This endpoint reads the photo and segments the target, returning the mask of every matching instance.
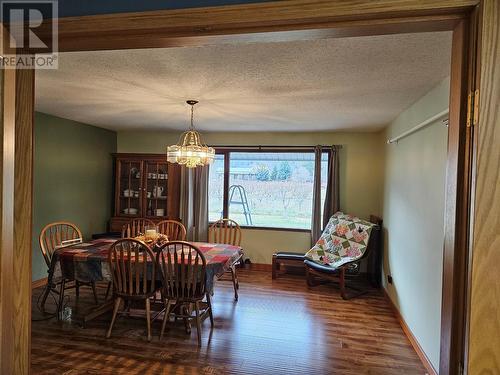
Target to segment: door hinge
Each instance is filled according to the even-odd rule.
[[[478,121],[479,113],[479,89],[477,89],[473,92],[468,93],[467,104],[467,127],[469,127],[477,125]]]
[[[466,119],[467,117],[466,123],[467,127],[471,127],[472,106],[472,92],[469,92],[467,100],[467,112]]]
[[[474,99],[473,118],[473,124],[474,126],[478,124],[479,114],[479,89],[476,89],[474,93]]]

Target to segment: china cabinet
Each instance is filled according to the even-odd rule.
[[[147,218],[157,222],[167,219],[179,220],[180,182],[180,166],[166,161],[166,156],[159,154],[115,154],[115,190],[114,215],[110,221],[110,231],[120,231],[123,225],[131,219],[141,217]]]

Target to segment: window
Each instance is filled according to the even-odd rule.
[[[209,168],[209,201],[208,205],[209,209],[209,221],[214,222],[218,220],[223,217],[224,206],[223,202],[224,196],[224,165],[225,155],[221,154],[216,154],[214,161]]]
[[[284,228],[309,230],[311,226],[312,213],[315,157],[313,151],[278,151],[236,150],[234,151],[218,151],[214,163],[210,166],[209,179],[209,221],[215,221],[223,217],[228,217],[236,221],[242,226],[272,228]],[[321,208],[323,205],[326,189],[328,155],[325,151],[322,155],[321,192]]]

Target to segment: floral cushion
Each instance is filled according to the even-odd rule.
[[[323,265],[327,265],[333,268],[338,268],[344,264],[358,260],[364,255],[367,247],[371,232],[375,224],[365,221],[353,216],[345,214],[341,212],[336,212],[330,219],[321,236],[314,246],[305,254],[306,258]]]

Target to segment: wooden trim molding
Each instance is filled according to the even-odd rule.
[[[32,218],[32,171],[34,96],[34,71],[26,69],[21,70],[5,69],[2,85],[1,105],[3,110],[2,125],[2,155],[1,166],[2,170],[1,225],[0,272],[0,317],[2,322],[0,328],[0,374],[30,374],[31,334],[31,260],[32,248],[31,244]],[[2,27],[2,37],[5,36]]]
[[[480,87],[479,120],[476,127],[478,147],[475,202],[474,207],[474,221],[472,263],[472,288],[470,310],[470,330],[468,374],[500,374],[500,275],[498,268],[500,261],[500,227],[499,223],[500,201],[500,70],[500,2],[496,0],[484,0],[482,14],[480,57]]]
[[[32,282],[32,289],[34,289],[45,286],[47,283],[48,278],[46,277],[41,279],[33,281]]]
[[[445,213],[442,298],[441,321],[440,374],[445,375],[457,374],[462,361],[463,343],[463,308],[465,301],[466,272],[468,253],[468,233],[470,188],[469,181],[471,151],[469,147],[470,133],[466,128],[468,82],[469,56],[468,43],[470,27],[468,21],[461,21],[453,32],[450,83],[448,146],[446,174]]]
[[[270,274],[272,271],[272,265],[270,264],[256,263],[252,263],[248,265],[244,265],[247,267],[249,266],[249,269],[253,271],[269,272]]]
[[[427,371],[429,375],[436,375],[438,374],[431,363],[429,359],[421,347],[416,338],[400,313],[398,309],[389,296],[386,289],[382,288],[384,295],[391,307],[404,333],[407,337],[411,344]]]
[[[14,195],[14,247],[15,255],[13,265],[13,277],[9,287],[16,291],[14,299],[14,315],[11,321],[15,335],[12,340],[11,344],[15,349],[15,364],[13,374],[30,374],[31,340],[31,298],[22,298],[22,296],[31,296],[32,243],[33,169],[33,145],[34,91],[35,74],[34,70],[23,69],[16,72],[16,113],[14,175],[15,188]]]
[[[59,48],[60,52],[200,45],[245,41],[277,41],[315,39],[330,37],[372,35],[395,33],[452,30],[467,21],[479,0],[290,0],[228,6],[64,18],[59,21]],[[15,145],[13,127],[7,127],[3,119],[2,160],[2,247],[0,251],[0,318],[10,323],[1,325],[0,372],[6,374],[29,373],[31,290],[32,157],[33,93],[34,74],[30,71],[16,71],[15,112]],[[489,307],[496,302],[495,292],[498,282],[494,268],[497,253],[494,248],[498,228],[493,225],[498,206],[498,146],[498,108],[495,104],[497,99],[498,83],[496,66],[500,41],[498,37],[498,0],[483,0],[490,17],[482,34],[488,34],[483,43],[484,65],[481,69],[481,78],[487,82],[481,93],[480,131],[478,153],[478,196],[483,197],[476,202],[474,250],[473,289],[472,300],[478,303],[472,310],[472,333],[477,325],[478,329],[471,337],[471,359],[476,369],[491,362],[494,341],[482,342],[498,331],[487,325],[487,317],[496,312]],[[468,198],[464,189],[463,170],[466,166],[465,157],[459,152],[464,149],[463,128],[457,127],[464,111],[463,88],[467,83],[465,75],[455,69],[460,85],[452,84],[452,94],[456,96],[450,106],[450,132],[455,129],[451,137],[455,142],[450,161],[450,185],[456,205],[450,203],[446,214],[449,231],[447,241],[448,256],[445,271],[461,272],[454,259],[463,255],[462,249],[452,256],[450,250],[462,248],[467,236],[458,231],[466,230],[466,219],[457,216],[462,215]],[[449,356],[442,356],[442,361],[457,365],[455,351],[457,331],[450,327],[459,323],[452,311],[458,303],[452,294],[449,298],[449,310],[443,308],[443,320],[448,322],[449,331],[445,331]],[[446,368],[440,371],[441,375],[456,374],[453,370]],[[3,105],[9,97],[3,94]],[[449,281],[454,285],[459,285],[453,278]],[[459,50],[461,40],[455,39]],[[452,187],[453,181],[461,185]],[[469,32],[464,28],[465,38]]]
[[[11,69],[1,69],[2,80],[0,92],[1,116],[1,126],[2,142],[0,142],[1,152],[1,162],[0,166],[2,183],[0,184],[1,194],[1,216],[0,233],[1,237],[0,254],[0,374],[11,374],[14,367],[18,360],[12,344],[14,339],[14,328],[11,323],[13,316],[14,287],[10,284],[13,278],[14,248],[14,192],[15,188],[14,173],[15,130],[16,94],[16,71]],[[0,36],[4,41],[8,36],[4,27],[0,24]],[[31,294],[21,295],[21,300],[31,299]],[[28,331],[21,333],[30,335]]]
[[[277,41],[346,36],[375,35],[373,34],[446,30],[452,29],[455,22],[480,1],[478,0],[383,0],[361,1],[355,0],[333,1],[311,0],[290,0],[222,6],[99,15],[76,17],[68,17],[59,20],[59,51],[68,51],[166,47],[234,42],[265,41]],[[38,33],[50,33],[50,28],[45,28],[43,24]]]
[[[290,228],[271,227],[255,226],[251,226],[241,225],[240,228],[246,230],[251,230],[278,231],[291,232],[295,232],[310,233],[311,231],[310,229]]]

